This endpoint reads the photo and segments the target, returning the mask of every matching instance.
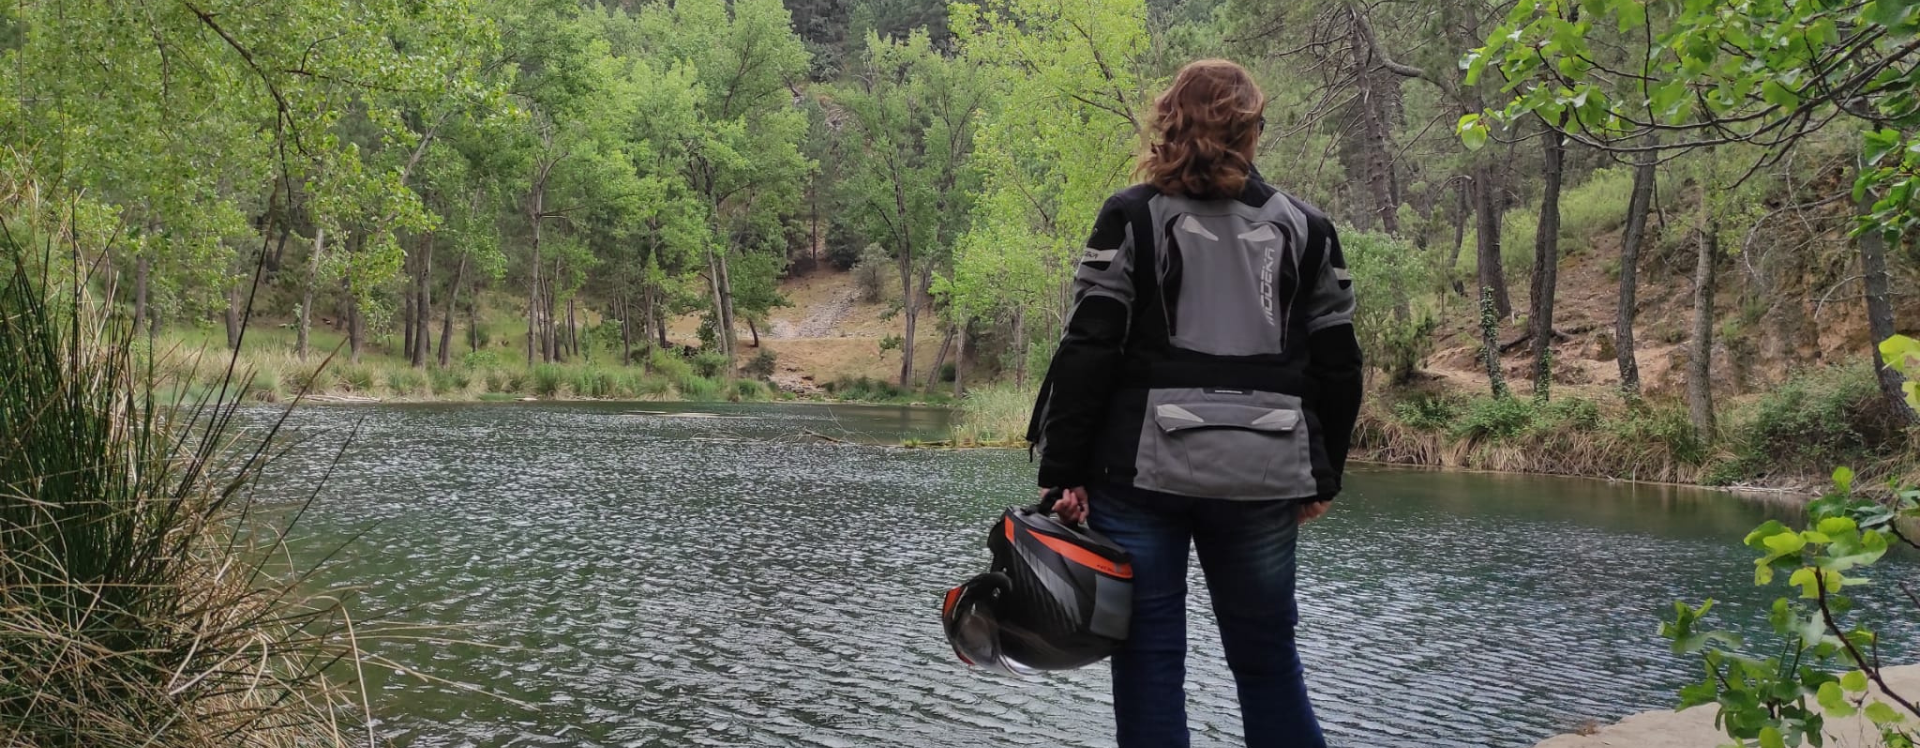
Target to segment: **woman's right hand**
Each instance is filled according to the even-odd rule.
[[[1079,524],[1084,522],[1088,514],[1089,504],[1088,494],[1084,486],[1065,489],[1062,496],[1053,506],[1053,511],[1061,520],[1070,524]],[[1043,499],[1052,489],[1045,489],[1040,492]]]

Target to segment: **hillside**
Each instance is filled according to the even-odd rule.
[[[759,349],[753,347],[754,333],[749,329],[738,330],[743,358],[749,358],[764,350],[774,353],[777,361],[773,382],[786,390],[806,393],[834,382],[864,378],[897,383],[902,363],[902,350],[882,350],[883,340],[904,335],[906,318],[896,311],[898,288],[890,288],[882,300],[863,301],[854,273],[825,267],[782,279],[778,290],[789,305],[772,310],[766,328],[759,330]],[[934,318],[923,309],[917,336],[915,377],[924,385],[945,335]],[[684,315],[669,325],[669,341],[677,345],[698,346],[699,315]]]

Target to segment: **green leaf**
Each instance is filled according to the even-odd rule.
[[[1617,28],[1623,32],[1643,26],[1646,22],[1646,7],[1638,0],[1629,2],[1616,3]]]
[[[1841,685],[1834,682],[1828,682],[1821,685],[1818,690],[1817,697],[1818,703],[1828,715],[1842,718],[1851,716],[1857,712],[1857,708],[1849,702]]]
[[[1883,702],[1876,701],[1865,706],[1865,716],[1876,725],[1884,726],[1904,721],[1904,716],[1898,712],[1891,706]]]
[[[1896,130],[1888,128],[1869,132],[1863,134],[1863,156],[1868,165],[1877,165],[1888,154],[1900,148],[1901,134]]]
[[[1489,134],[1486,126],[1478,114],[1467,114],[1462,117],[1456,127],[1458,133],[1465,147],[1476,151],[1483,147],[1488,140]]]
[[[1894,335],[1880,343],[1878,347],[1883,361],[1889,366],[1906,374],[1911,378],[1920,378],[1920,341],[1904,335]]]
[[[1765,538],[1764,542],[1767,548],[1778,554],[1784,555],[1798,552],[1806,546],[1806,540],[1797,533],[1782,533]]]
[[[1802,587],[1802,599],[1816,599],[1818,595],[1818,582],[1816,577],[1817,571],[1812,567],[1802,567],[1794,572],[1789,579],[1789,585]]]
[[[1835,469],[1832,478],[1835,485],[1841,493],[1847,493],[1851,492],[1855,475],[1854,471],[1850,468],[1843,466]],[[1831,534],[1833,531],[1822,530]]]
[[[1842,675],[1839,681],[1840,687],[1851,693],[1860,693],[1866,691],[1868,684],[1868,678],[1863,670],[1855,670]]]
[[[1771,726],[1763,727],[1758,736],[1759,743],[1762,748],[1786,748],[1784,738],[1779,730]]]

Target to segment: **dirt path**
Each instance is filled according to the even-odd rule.
[[[766,336],[773,339],[810,339],[835,337],[835,328],[851,313],[854,303],[854,291],[844,290],[835,294],[826,301],[810,310],[808,316],[798,324],[783,320],[776,320]]]

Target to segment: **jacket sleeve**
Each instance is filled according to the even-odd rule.
[[[1039,486],[1046,488],[1080,487],[1091,479],[1094,444],[1113,392],[1115,373],[1123,362],[1134,294],[1132,278],[1134,243],[1130,220],[1124,204],[1117,195],[1103,205],[1079,264],[1073,286],[1073,304],[1062,339],[1049,368],[1043,397],[1037,405],[1038,447],[1040,453]]]
[[[1315,407],[1322,431],[1322,438],[1333,477],[1332,486],[1321,485],[1319,499],[1330,500],[1339,492],[1354,429],[1362,402],[1364,377],[1362,355],[1352,320],[1356,304],[1351,278],[1333,223],[1322,218],[1314,222],[1312,240],[1324,242],[1323,261],[1313,282],[1307,305],[1307,325],[1310,361],[1307,374],[1317,383],[1318,395]]]

